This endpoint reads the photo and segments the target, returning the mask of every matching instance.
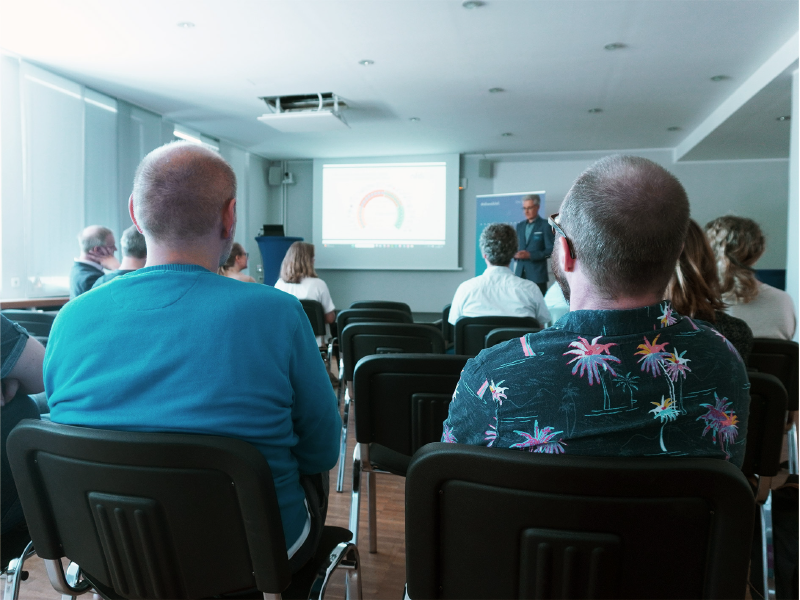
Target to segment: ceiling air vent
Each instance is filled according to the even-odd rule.
[[[286,133],[311,133],[342,130],[350,127],[339,112],[347,106],[340,98],[331,92],[311,94],[284,96],[260,97],[266,103],[270,112],[258,117],[259,121],[279,131]]]

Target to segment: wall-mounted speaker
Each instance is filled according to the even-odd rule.
[[[283,171],[280,166],[269,167],[268,174],[268,181],[269,185],[274,186],[280,186],[283,181]]]
[[[484,178],[493,178],[493,162],[485,159],[480,159],[478,165],[478,173],[479,177]]]

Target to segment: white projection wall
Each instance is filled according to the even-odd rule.
[[[316,264],[319,268],[347,269],[449,270],[458,268],[458,155],[394,157],[314,160],[314,217],[313,240],[316,246]]]

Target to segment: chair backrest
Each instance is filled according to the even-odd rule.
[[[507,328],[502,328],[492,329],[485,337],[484,347],[489,348],[500,343],[511,340],[520,338],[530,333],[535,333],[542,330],[538,327],[509,327]]]
[[[454,335],[454,329],[453,325],[449,321],[449,316],[451,304],[447,304],[442,311],[442,331],[444,338],[447,343],[452,343]]]
[[[787,406],[787,393],[782,383],[773,375],[749,372],[750,388],[750,400],[745,454],[742,470],[748,476],[757,475],[767,477],[775,476],[780,469],[780,461],[783,443]]]
[[[125,432],[68,426],[48,422],[24,421],[11,432],[7,444],[10,462],[36,553],[43,559],[57,560],[64,556],[77,563],[93,583],[127,598],[195,598],[255,587],[265,593],[280,593],[291,581],[280,513],[271,472],[262,454],[242,440],[202,435]]]
[[[355,301],[350,306],[351,309],[372,308],[398,310],[405,312],[411,315],[412,313],[409,305],[405,303],[396,301],[379,301]]]
[[[340,347],[344,362],[344,381],[352,381],[355,367],[359,360],[366,356],[376,354],[420,353],[440,354],[444,353],[444,340],[439,330],[431,325],[407,323],[351,323],[345,327],[340,336]]]
[[[754,515],[754,497],[745,476],[734,466],[722,460],[672,457],[605,457],[559,456],[437,442],[417,451],[407,472],[405,517],[407,593],[414,598],[744,598]]]
[[[412,323],[411,313],[390,309],[364,308],[357,309],[346,309],[339,312],[336,319],[337,329],[340,336],[345,327],[351,323],[364,322],[382,322],[405,323]]]
[[[34,336],[49,337],[53,322],[57,313],[53,312],[49,312],[31,311],[15,309],[6,309],[2,311],[3,316],[17,323],[28,331],[30,335]]]
[[[747,362],[747,366],[760,372],[776,376],[783,383],[788,395],[789,410],[798,410],[798,343],[794,341],[762,338],[754,338],[752,350]]]
[[[324,336],[326,333],[324,311],[321,303],[315,300],[305,299],[301,299],[300,302],[311,324],[312,330],[315,336]]]
[[[536,319],[529,317],[483,316],[479,317],[462,317],[456,322],[454,330],[455,353],[461,355],[476,356],[484,347],[486,335],[492,330],[497,328],[518,327],[537,328],[541,327]]]
[[[402,355],[375,355],[364,358],[355,366],[354,387],[357,404],[355,419],[357,443],[376,444],[406,458],[406,463],[417,449],[429,442],[441,440],[444,420],[447,416],[450,402],[464,366],[469,357],[454,355],[443,355],[406,354]]]

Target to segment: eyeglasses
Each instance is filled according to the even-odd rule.
[[[556,220],[559,216],[559,213],[555,213],[548,218],[548,222],[552,229],[554,235],[557,233],[566,239],[571,259],[575,260],[576,256],[571,242],[567,237],[563,230],[559,225]]]

